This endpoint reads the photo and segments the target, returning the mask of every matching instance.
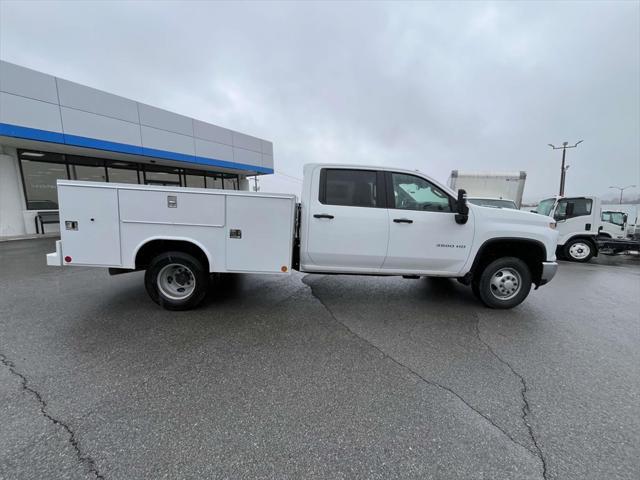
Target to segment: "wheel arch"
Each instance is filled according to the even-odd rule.
[[[136,269],[145,269],[153,258],[159,254],[169,251],[180,251],[191,255],[202,261],[207,271],[211,271],[212,260],[209,252],[201,243],[192,239],[188,239],[180,237],[152,237],[140,242],[135,250],[133,257],[134,263]]]
[[[530,270],[533,283],[537,286],[540,286],[542,275],[542,263],[547,260],[547,254],[545,245],[541,241],[533,239],[514,237],[500,237],[486,240],[480,247],[475,257],[470,271],[475,278],[477,272],[496,259],[504,257],[515,257],[520,259],[526,263]]]

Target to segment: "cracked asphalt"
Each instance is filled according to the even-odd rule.
[[[45,267],[44,254],[53,250],[54,239],[0,242],[0,479],[286,478],[637,479],[640,473],[640,261],[603,257],[588,265],[563,263],[556,279],[512,311],[490,311],[476,302],[469,289],[451,280],[329,276],[225,276],[215,282],[205,307],[189,312],[166,312],[147,299],[140,273],[111,277],[101,269]]]

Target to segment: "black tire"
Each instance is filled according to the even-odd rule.
[[[488,307],[496,309],[510,309],[520,304],[528,295],[530,291],[532,283],[531,273],[528,266],[520,259],[513,257],[504,257],[493,261],[484,267],[480,273],[476,283],[477,292],[476,296]]]
[[[570,239],[564,246],[563,251],[563,255],[567,260],[580,263],[586,263],[594,256],[596,245],[590,240],[582,238]]]
[[[152,260],[145,273],[145,288],[151,299],[159,305],[168,310],[187,310],[197,307],[205,297],[208,289],[209,281],[209,274],[204,267],[201,261],[189,254],[178,251],[173,251],[160,254]]]

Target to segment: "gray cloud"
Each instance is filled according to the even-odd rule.
[[[302,164],[314,161],[383,164],[421,170],[444,182],[452,169],[512,171],[525,170],[529,173],[525,197],[534,200],[557,192],[560,155],[545,145],[584,139],[584,144],[569,153],[568,194],[605,194],[610,184],[640,183],[640,6],[639,2],[467,3],[188,3],[4,2],[0,3],[0,56],[4,59],[275,141],[276,169],[296,178],[302,176]],[[298,191],[299,183],[289,177],[277,176],[263,180],[263,189]]]

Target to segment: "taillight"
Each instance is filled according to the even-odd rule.
[[[72,257],[70,256],[65,256],[64,259],[65,263],[71,263],[72,261]]]

